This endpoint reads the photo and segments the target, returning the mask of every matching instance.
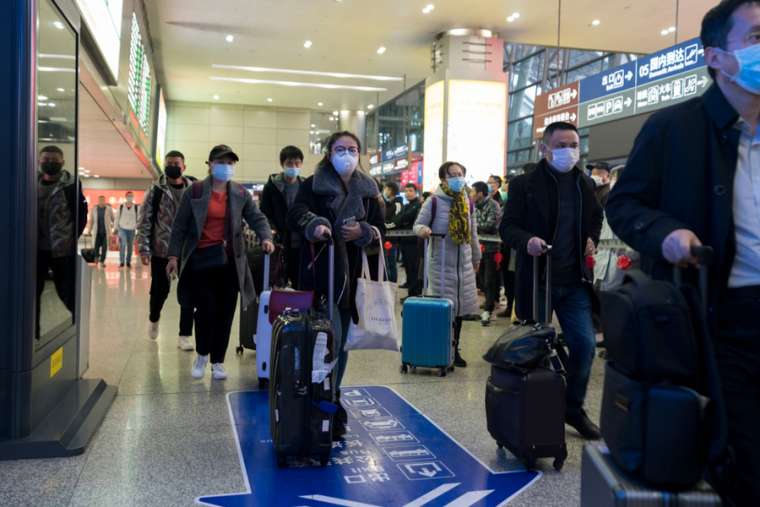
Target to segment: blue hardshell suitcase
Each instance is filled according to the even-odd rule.
[[[401,372],[405,373],[418,367],[439,369],[439,375],[443,377],[452,367],[454,358],[453,339],[454,305],[449,299],[427,295],[422,297],[411,297],[405,300],[403,307],[402,342],[402,361]],[[429,293],[429,285],[428,274],[429,262],[427,251],[432,237],[426,244],[424,277],[425,281],[424,294]],[[445,235],[434,235],[433,237],[440,238],[442,262],[445,266]],[[444,281],[441,280],[441,289]]]

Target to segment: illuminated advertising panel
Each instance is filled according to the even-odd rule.
[[[163,167],[166,150],[167,114],[163,90],[160,90],[158,102],[158,110],[156,130],[155,159],[159,167]]]
[[[121,41],[123,0],[76,0],[76,4],[89,31],[92,35],[99,51],[107,65],[114,82],[118,81]]]
[[[439,181],[437,171],[443,161],[444,117],[444,81],[438,81],[427,88],[425,93],[424,144],[424,152],[425,168],[423,172],[423,190],[432,192],[437,186]]]
[[[129,102],[138,124],[143,132],[148,132],[150,119],[151,107],[152,77],[149,63],[136,14],[133,11],[131,26],[128,90]]]

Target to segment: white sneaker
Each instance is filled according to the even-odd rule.
[[[194,350],[194,346],[191,340],[191,336],[184,336],[180,335],[178,338],[178,348],[184,351],[190,351]]]
[[[490,325],[491,314],[487,311],[483,311],[480,318],[481,320],[481,325],[486,326]]]
[[[149,322],[148,334],[150,339],[155,341],[158,337],[159,333],[159,323],[157,322]]]
[[[198,354],[192,366],[192,377],[198,379],[202,378],[204,376],[205,370],[209,360],[209,355],[202,356]]]
[[[225,380],[228,376],[226,372],[222,363],[213,363],[212,366],[212,376],[214,380]]]

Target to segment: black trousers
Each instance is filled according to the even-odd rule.
[[[493,312],[497,301],[499,297],[501,282],[501,273],[498,271],[504,267],[503,263],[498,268],[494,258],[495,252],[484,253],[481,262],[479,272],[482,276],[483,289],[485,293],[485,302],[484,309],[489,312]]]
[[[196,350],[199,355],[205,355],[210,354],[211,363],[223,363],[229,343],[232,324],[237,305],[239,287],[235,265],[229,262],[226,266],[188,273],[191,278],[191,287],[195,309],[195,326]]]
[[[301,249],[292,246],[285,249],[285,264],[288,280],[293,288],[299,287],[299,278]]]
[[[154,323],[160,320],[161,312],[170,292],[170,280],[166,273],[166,267],[168,263],[168,259],[154,256],[151,259],[151,276],[150,299],[149,305],[150,309],[149,320]],[[190,307],[181,307],[180,313],[179,336],[192,336],[194,309]]]
[[[53,281],[57,295],[68,311],[74,314],[76,303],[76,260],[75,256],[53,257],[51,251],[41,250],[37,250],[37,285],[36,289],[37,301],[37,308],[38,314],[47,310],[41,308],[41,297],[48,279],[48,273],[52,271]]]
[[[746,288],[729,290],[718,311],[718,330],[715,342],[716,356],[720,374],[727,414],[729,444],[733,449],[736,461],[724,493],[738,506],[760,506],[760,319],[760,286]]]
[[[409,296],[419,296],[422,292],[419,273],[419,252],[416,240],[410,241],[404,241],[400,242],[400,247],[403,259],[404,268],[405,268]]]
[[[105,262],[106,257],[108,249],[108,238],[106,234],[97,234],[95,241],[95,247],[96,260],[99,256],[99,260],[101,263]]]
[[[507,300],[507,313],[510,314],[514,305],[516,289],[515,282],[515,272],[508,269],[510,264],[512,249],[504,247],[502,249],[502,255],[501,272]]]
[[[461,333],[463,322],[463,317],[455,317],[454,324],[453,323],[454,331],[454,342],[455,350],[458,351],[460,350],[460,343]]]

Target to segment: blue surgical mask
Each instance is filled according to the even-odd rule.
[[[552,150],[552,160],[550,163],[555,170],[560,173],[566,173],[573,169],[580,159],[579,148],[567,148],[561,148]]]
[[[214,164],[212,169],[212,173],[213,177],[217,180],[226,182],[231,180],[234,174],[234,166],[230,164]]]
[[[459,193],[465,188],[466,182],[464,177],[447,177],[447,183],[450,190],[455,193]]]
[[[739,70],[735,75],[730,76],[723,72],[724,76],[725,75],[739,86],[748,92],[756,95],[760,95],[760,43],[733,51],[733,53],[738,62]]]
[[[343,154],[333,154],[331,157],[331,163],[340,176],[345,176],[352,173],[356,168],[358,164],[358,155],[355,156],[348,152],[344,152]]]
[[[299,176],[300,170],[298,167],[285,167],[284,170],[284,175],[289,178],[294,178]]]

